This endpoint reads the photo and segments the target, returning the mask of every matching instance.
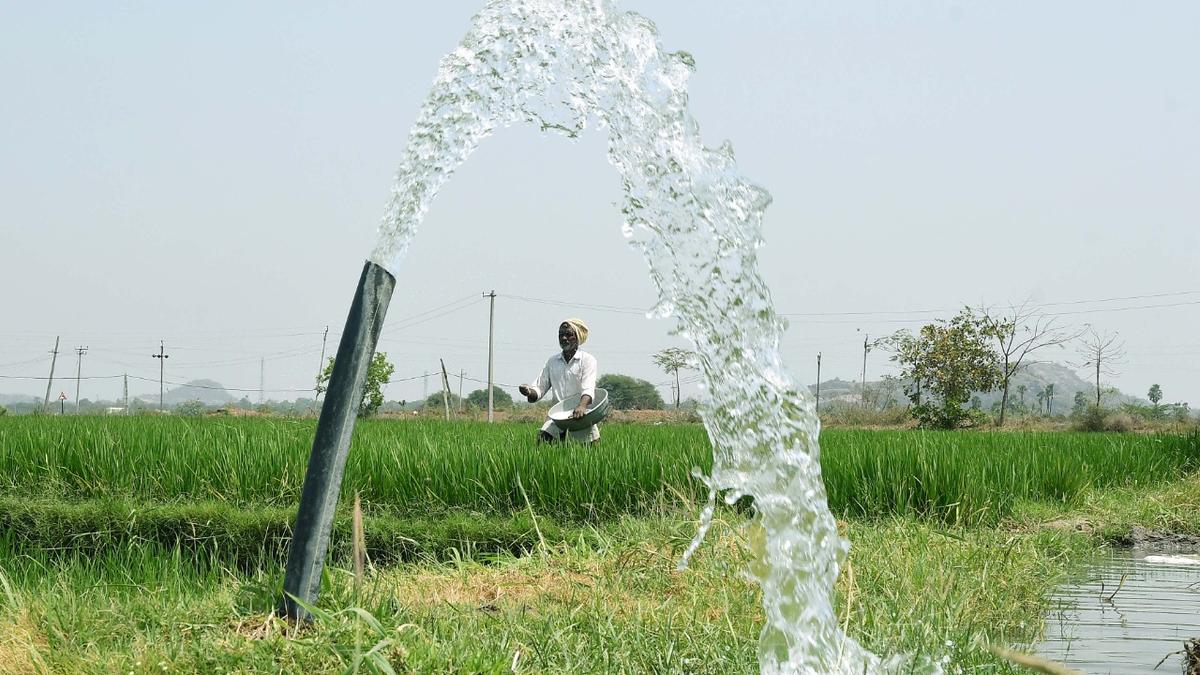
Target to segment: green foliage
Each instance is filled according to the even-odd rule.
[[[426,397],[422,404],[425,411],[428,412],[443,413],[446,403],[443,398],[443,393],[439,391]],[[460,398],[455,394],[449,393],[446,398],[448,401],[449,407],[452,414],[458,411],[460,404]]]
[[[196,417],[204,415],[208,409],[204,403],[198,400],[192,400],[180,404],[175,408],[175,412],[180,415],[190,417]]]
[[[1080,390],[1075,392],[1073,401],[1072,416],[1077,418],[1082,416],[1087,413],[1088,407],[1088,402],[1086,394],[1084,391]]]
[[[1088,405],[1083,412],[1076,420],[1073,427],[1076,431],[1087,432],[1102,432],[1106,430],[1106,421],[1109,414],[1102,407],[1094,405]]]
[[[5,406],[0,406],[0,417],[2,417],[8,414],[8,410]]]
[[[616,374],[605,374],[598,379],[597,386],[608,391],[610,404],[616,409],[629,410],[662,410],[665,406],[662,398],[653,384],[647,381],[629,376]]]
[[[375,414],[384,403],[384,398],[382,390],[383,385],[387,384],[394,372],[394,365],[387,360],[387,354],[383,352],[375,352],[369,365],[362,399],[359,406],[358,415],[365,417],[369,417]],[[335,365],[335,357],[329,357],[326,368],[318,378],[317,387],[319,392],[324,392],[331,376]]]
[[[1148,392],[1148,398],[1155,407],[1162,400],[1163,394],[1160,385],[1156,383],[1151,386]]]
[[[514,403],[512,396],[506,391],[498,387],[492,387],[493,407],[496,409],[504,409],[511,408]],[[488,395],[486,389],[478,389],[469,393],[466,399],[467,403],[473,407],[486,410],[488,403]]]
[[[903,330],[888,339],[894,354],[893,359],[902,365],[902,377],[910,383],[906,391],[913,404],[912,413],[922,426],[950,429],[981,421],[980,415],[965,407],[974,392],[989,392],[998,385],[1002,374],[997,356],[990,345],[993,329],[988,321],[978,316],[968,307],[952,319],[923,326],[915,336]]]

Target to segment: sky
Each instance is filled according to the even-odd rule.
[[[785,363],[800,382],[813,382],[821,351],[823,377],[859,378],[863,341],[977,305],[1042,304],[1064,325],[1118,333],[1128,353],[1110,382],[1135,395],[1159,382],[1166,400],[1200,402],[1200,77],[1200,4],[1192,2],[738,2],[630,0],[619,5],[654,20],[666,48],[695,56],[689,103],[708,146],[731,140],[742,172],[772,193],[759,261],[779,312],[792,315],[782,345]],[[327,325],[332,354],[363,262],[370,251],[407,134],[443,55],[459,42],[480,2],[434,3],[108,2],[8,3],[0,15],[0,393],[43,395],[48,367],[56,335],[62,340],[57,376],[73,376],[82,345],[83,398],[115,398],[127,372],[133,395],[157,391],[159,340],[165,343],[167,382],[211,378],[252,398],[293,398],[311,390]],[[487,376],[488,303],[480,294],[496,290],[496,381],[509,388],[532,379],[554,349],[557,322],[570,315],[586,319],[600,368],[666,383],[650,354],[685,342],[671,334],[671,321],[644,318],[655,297],[642,258],[621,236],[620,186],[597,130],[573,141],[516,126],[496,133],[460,169],[436,200],[401,270],[381,346],[397,367],[387,398],[412,400],[438,388],[439,358],[468,392]],[[896,372],[884,352],[869,354],[867,379]],[[1038,354],[1048,360],[1081,361],[1069,348]],[[73,397],[72,380],[53,385]]]

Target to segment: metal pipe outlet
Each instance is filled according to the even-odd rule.
[[[319,593],[323,565],[327,553],[331,529],[351,440],[370,364],[378,341],[395,284],[394,276],[369,260],[364,266],[337,351],[336,360],[319,418],[312,450],[305,477],[286,569],[283,596],[278,612],[291,619],[308,620],[310,614],[293,600],[292,596],[310,605],[315,604]]]

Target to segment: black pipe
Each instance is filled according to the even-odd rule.
[[[339,345],[335,363],[319,418],[312,450],[306,473],[285,574],[284,593],[278,612],[289,619],[308,620],[309,614],[292,596],[311,606],[315,604],[320,590],[321,575],[349,448],[366,381],[369,366],[378,341],[395,284],[394,276],[369,260],[364,266]]]

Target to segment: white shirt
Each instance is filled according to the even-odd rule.
[[[560,351],[550,357],[532,386],[535,394],[539,400],[551,392],[556,403],[575,396],[588,395],[594,400],[598,369],[595,357],[579,348],[568,363]],[[589,428],[570,432],[570,436],[577,440],[597,440],[599,436],[598,424]],[[542,429],[557,437],[561,431],[549,419]]]
[[[568,364],[560,351],[550,357],[532,386],[539,400],[548,393],[553,393],[555,403],[574,396],[588,395],[594,399],[597,376],[597,362],[594,356],[578,348]]]

